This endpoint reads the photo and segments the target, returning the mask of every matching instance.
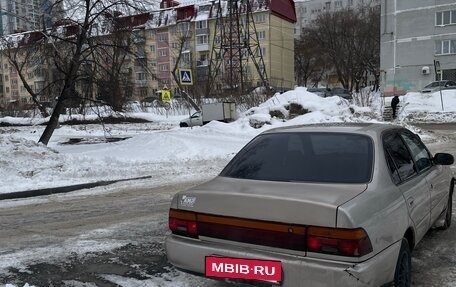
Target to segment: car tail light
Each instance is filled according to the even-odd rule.
[[[247,243],[301,251],[330,254],[339,256],[360,257],[373,251],[370,240],[364,229],[360,228],[353,229],[335,228],[331,228],[308,226],[263,221],[197,213],[188,211],[174,209],[170,209],[169,216],[169,227],[173,234],[189,237],[198,238],[198,236],[204,236]]]
[[[305,251],[305,227],[303,226],[269,222],[247,219],[234,218],[228,217],[198,214],[197,218],[198,220],[199,235],[247,243],[274,247],[301,251]]]
[[[351,229],[340,229],[334,228],[312,227],[308,227],[307,236],[307,251],[310,252],[325,253],[343,256],[358,257],[368,254],[372,251],[372,246],[369,237],[363,228]]]
[[[196,213],[192,212],[184,211],[180,210],[170,209],[169,216],[169,227],[173,234],[176,234],[191,237],[198,238],[198,228],[196,218]]]

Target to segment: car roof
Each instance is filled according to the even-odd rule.
[[[263,132],[263,134],[273,133],[292,132],[325,132],[346,133],[375,134],[379,135],[386,130],[401,128],[404,128],[399,126],[389,124],[369,123],[320,123],[318,124],[311,124],[290,126],[270,129],[270,130]]]

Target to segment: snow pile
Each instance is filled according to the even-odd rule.
[[[408,122],[456,122],[456,90],[443,90],[441,97],[440,92],[428,93],[409,93],[400,98],[404,111],[401,115],[401,119]]]
[[[308,92],[307,88],[299,87],[294,90],[275,95],[264,103],[247,111],[245,118],[241,119],[244,123],[247,119],[251,123],[265,123],[271,125],[287,125],[332,122],[345,122],[358,121],[354,118],[350,109],[350,105],[348,101],[337,96],[322,98],[313,93]],[[286,124],[282,123],[288,120]]]
[[[295,90],[276,95],[260,105],[247,111],[240,119],[231,123],[212,122],[202,127],[178,128],[178,122],[185,116],[175,116],[169,117],[143,113],[127,115],[152,120],[154,123],[105,125],[103,130],[101,125],[70,126],[64,125],[55,131],[48,148],[36,143],[45,126],[20,127],[0,130],[3,134],[0,140],[0,173],[3,183],[0,187],[0,193],[20,191],[102,181],[152,176],[161,181],[175,177],[184,178],[201,177],[201,173],[216,175],[225,164],[248,142],[255,136],[265,130],[282,126],[316,123],[335,122],[373,122],[378,121],[370,108],[352,106],[348,101],[336,96],[323,98],[309,92],[304,88],[296,88]],[[418,93],[410,93],[401,98],[405,115],[417,115],[420,111],[430,117],[429,121],[437,118],[440,103],[439,94],[422,95]],[[456,111],[456,100],[455,91],[444,91],[444,102],[446,109]],[[124,139],[116,142],[105,142],[106,137],[116,137]],[[83,141],[79,144],[63,144],[75,138]],[[217,165],[216,169],[199,164],[205,162]],[[10,118],[6,120],[16,123],[20,121]],[[455,112],[444,113],[453,117]],[[31,119],[21,119],[26,123]]]
[[[154,121],[155,123],[115,125],[105,125],[105,130],[98,125],[74,126],[63,126],[54,132],[48,147],[36,143],[45,126],[25,128],[1,139],[0,144],[0,153],[4,155],[0,161],[0,175],[4,181],[0,188],[0,193],[4,193],[93,182],[149,176],[159,174],[170,176],[184,174],[188,176],[197,176],[201,169],[189,172],[188,167],[190,162],[205,161],[219,162],[219,167],[223,167],[248,141],[261,132],[270,128],[286,125],[328,122],[355,121],[348,102],[338,97],[322,98],[308,92],[303,88],[276,95],[261,105],[248,111],[246,116],[232,123],[212,122],[204,126],[185,129],[178,128],[179,117],[167,117],[142,114],[137,115]],[[306,113],[287,121],[271,116],[271,111],[279,110],[289,118],[291,104],[299,104]],[[252,119],[268,122],[259,129],[253,128],[251,124]],[[114,142],[101,141],[107,136],[125,138],[125,140]],[[82,139],[81,144],[63,144],[73,139]],[[215,175],[218,171],[214,170],[210,173]]]
[[[433,93],[409,93],[404,96],[403,100],[407,105],[406,109],[408,113],[417,112],[421,112],[425,111],[428,113],[438,112],[442,112],[442,103],[439,92],[435,92]],[[445,112],[456,112],[456,90],[443,90],[442,93],[443,107]]]

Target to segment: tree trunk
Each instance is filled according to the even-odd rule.
[[[48,143],[59,123],[59,119],[60,115],[64,109],[65,108],[64,103],[64,97],[60,96],[58,100],[52,114],[48,123],[44,131],[39,140],[39,142],[45,144],[43,145],[48,145]]]

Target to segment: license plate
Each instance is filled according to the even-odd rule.
[[[251,259],[246,259],[226,257],[210,256],[206,256],[205,261],[205,275],[208,277],[213,277],[233,279],[255,280],[276,283],[280,283],[282,280],[282,267],[280,261],[259,260]]]

